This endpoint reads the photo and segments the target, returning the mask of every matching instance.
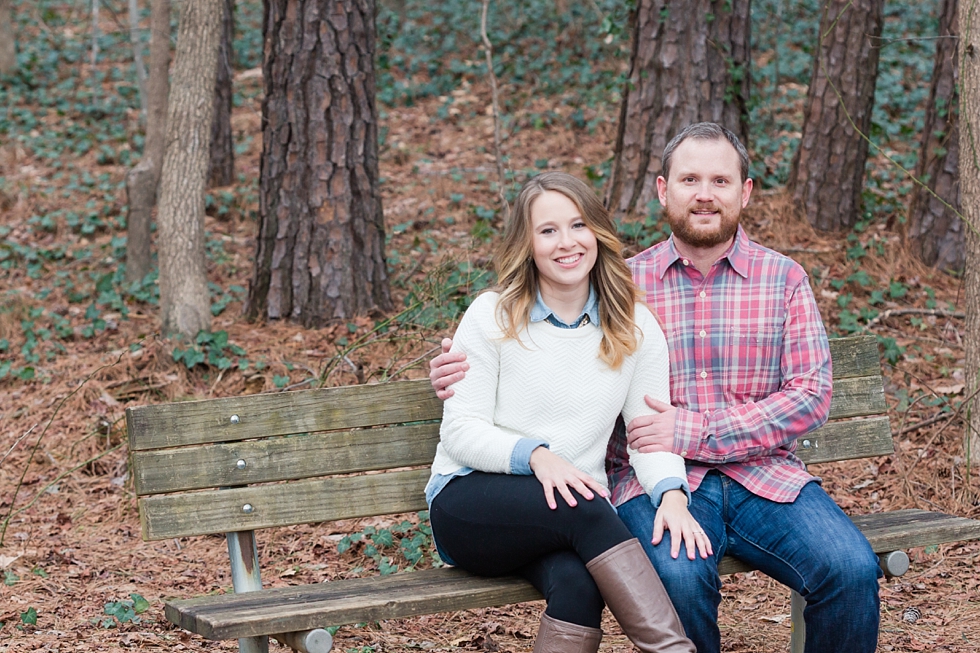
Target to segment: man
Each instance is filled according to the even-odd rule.
[[[607,460],[613,500],[623,521],[642,543],[660,575],[689,635],[701,653],[720,651],[717,612],[721,597],[717,561],[727,553],[750,563],[806,598],[806,653],[869,653],[876,650],[879,614],[877,558],[863,536],[794,455],[796,438],[826,422],[831,396],[831,368],[826,336],[804,269],[788,258],[751,242],[739,225],[740,212],[748,204],[754,182],[748,176],[748,154],[733,133],[713,123],[698,123],[683,130],[665,147],[657,191],[673,236],[630,260],[634,278],[649,304],[664,321],[671,359],[671,406],[647,399],[658,414],[637,418],[611,440]],[[627,444],[643,452],[672,451],[687,459],[691,513],[708,536],[715,554],[709,557],[681,556],[660,541],[670,525],[657,518],[654,502],[639,485],[626,459]],[[457,355],[443,354],[432,362],[431,382],[443,399],[451,394],[450,384],[465,374],[466,362]]]

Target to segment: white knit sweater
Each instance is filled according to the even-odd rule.
[[[483,472],[510,473],[513,448],[522,437],[549,442],[549,449],[608,488],[604,465],[606,447],[618,415],[622,413],[627,423],[636,416],[655,412],[645,404],[644,394],[669,403],[669,360],[665,336],[647,306],[637,303],[634,314],[640,333],[640,347],[615,371],[598,358],[602,330],[591,325],[573,329],[560,329],[544,321],[532,323],[521,334],[521,342],[503,336],[495,317],[499,294],[488,291],[477,298],[465,314],[455,334],[452,351],[464,351],[470,366],[464,379],[453,385],[454,395],[445,401],[439,441],[431,475],[448,475],[466,466]],[[643,454],[630,450],[630,460],[644,489],[650,492],[661,480],[672,477],[686,478],[683,458],[668,452]]]

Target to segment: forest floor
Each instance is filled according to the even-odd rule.
[[[32,378],[0,378],[0,518],[13,512],[0,547],[0,651],[235,650],[235,642],[210,642],[172,627],[162,615],[165,599],[231,590],[223,536],[142,542],[137,506],[127,468],[124,411],[128,406],[311,386],[317,378],[330,385],[423,377],[440,337],[451,334],[454,314],[441,312],[475,287],[464,277],[485,266],[497,223],[486,217],[497,201],[489,185],[496,175],[487,94],[463,87],[453,95],[453,107],[480,109],[433,120],[444,99],[386,111],[381,166],[392,288],[397,307],[421,300],[429,312],[404,316],[385,335],[367,318],[310,330],[291,323],[253,324],[241,318],[241,295],[224,294],[227,305],[213,324],[247,353],[237,358],[246,368],[187,367],[172,360],[173,345],[156,339],[159,323],[157,306],[125,297],[125,310],[89,314],[62,281],[112,269],[119,257],[113,238],[124,234],[107,226],[83,234],[62,225],[38,231],[31,217],[60,208],[52,160],[39,160],[13,144],[0,144],[0,175],[8,180],[0,200],[0,225],[8,242],[65,248],[70,255],[31,269],[26,260],[0,273],[5,309],[0,312],[0,333],[12,353],[30,340],[27,326],[40,306],[61,318],[64,349],[35,364]],[[883,222],[851,236],[815,234],[796,214],[782,190],[756,192],[742,222],[753,239],[798,259],[813,276],[814,290],[831,334],[857,330],[841,309],[873,306],[881,313],[860,323],[886,339],[895,364],[883,364],[896,450],[890,457],[824,465],[815,470],[841,507],[853,514],[916,507],[980,518],[978,472],[965,461],[963,425],[952,409],[964,398],[963,319],[955,315],[928,315],[929,309],[962,311],[960,279],[921,268],[907,254],[896,231]],[[977,651],[980,647],[980,543],[967,543],[911,550],[912,568],[904,577],[881,581],[881,651]],[[531,651],[542,604],[533,603],[340,628],[335,649],[352,653],[422,650]],[[260,532],[258,549],[268,586],[332,580],[374,566],[358,547],[339,555],[338,539],[384,520],[360,520]],[[725,652],[786,651],[790,633],[788,592],[760,573],[726,576],[720,617]],[[607,115],[591,133],[560,120],[518,131],[504,144],[512,171],[559,169],[584,177],[611,156],[617,115]],[[247,287],[252,271],[258,199],[233,187],[213,191],[227,201],[208,217],[210,280],[222,288]],[[233,116],[240,179],[259,177],[260,105],[254,94]],[[76,163],[118,185],[127,170],[91,151]],[[613,620],[607,619],[603,653],[630,649]],[[134,593],[150,604],[136,619],[111,617]],[[526,110],[569,112],[541,101]],[[241,75],[238,84],[259,88],[255,76]],[[888,309],[912,309],[920,312],[887,316]]]

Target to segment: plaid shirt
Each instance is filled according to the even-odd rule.
[[[789,258],[753,243],[739,226],[732,248],[704,276],[678,253],[671,238],[628,260],[635,280],[651,308],[665,321],[671,366],[671,398],[677,409],[673,451],[687,459],[690,489],[693,493],[710,469],[717,469],[758,496],[779,502],[792,502],[804,485],[814,479],[794,454],[797,438],[823,424],[828,416],[832,390],[831,363],[826,334],[804,269]],[[616,506],[643,493],[627,458],[625,430],[619,429],[610,442],[607,460],[613,502]]]

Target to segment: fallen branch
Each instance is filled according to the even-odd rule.
[[[933,417],[909,426],[902,429],[899,433],[900,436],[926,427],[936,423],[953,417],[954,413],[942,413]]]
[[[0,468],[6,459],[19,444],[36,428],[37,424],[35,424],[19,438],[18,438],[2,458],[0,458]]]
[[[964,312],[957,312],[940,309],[930,309],[904,308],[902,309],[889,309],[883,312],[874,318],[868,321],[866,327],[869,328],[884,320],[894,316],[911,315],[923,315],[941,317],[946,317],[962,319],[966,317]]]

